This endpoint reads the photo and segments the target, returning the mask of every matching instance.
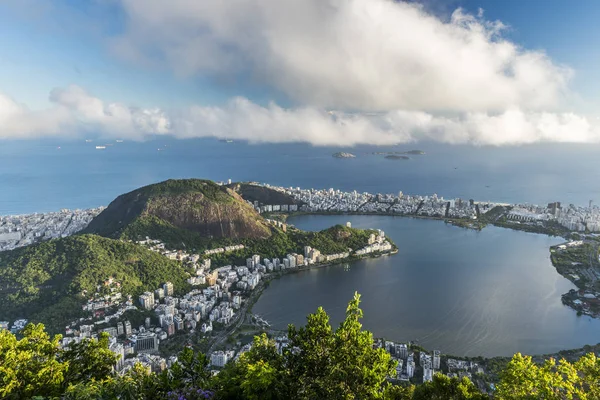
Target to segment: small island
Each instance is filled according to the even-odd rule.
[[[412,155],[425,155],[425,152],[420,150],[409,150],[411,151],[406,151],[402,152],[398,151],[380,152],[374,152],[371,154],[376,155],[407,155],[405,154]]]
[[[391,155],[387,155],[384,157],[385,159],[394,160],[408,160],[411,158],[409,157],[404,155],[400,155],[392,154]]]
[[[335,158],[354,158],[357,157],[353,154],[345,152],[338,152],[331,155]]]

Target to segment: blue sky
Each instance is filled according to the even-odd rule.
[[[247,84],[242,81],[228,83],[201,76],[187,77],[176,77],[171,71],[157,68],[141,68],[116,57],[109,49],[110,38],[122,32],[125,18],[121,9],[110,2],[61,0],[50,0],[51,5],[37,12],[32,11],[29,6],[21,6],[16,3],[8,4],[0,2],[0,23],[3,33],[0,37],[0,46],[2,53],[0,60],[0,90],[33,107],[42,107],[47,105],[48,94],[52,88],[73,84],[80,85],[101,98],[133,104],[142,107],[178,107],[192,102],[204,104],[220,104],[234,96],[244,95],[264,102],[278,98],[278,94],[260,86]]]
[[[220,133],[237,128],[228,121],[245,118],[244,123],[256,121],[255,115],[248,117],[248,112],[269,113],[266,118],[282,120],[279,115],[298,121],[297,109],[337,110],[345,114],[346,122],[355,124],[357,113],[424,112],[437,119],[436,125],[422,130],[416,114],[401,126],[415,126],[415,133],[383,132],[381,140],[410,140],[459,125],[462,133],[440,135],[442,141],[516,143],[543,140],[570,141],[559,133],[576,125],[584,130],[573,141],[588,141],[598,133],[586,125],[589,121],[563,121],[567,112],[593,121],[599,105],[600,52],[594,51],[599,36],[600,3],[592,0],[572,2],[557,0],[456,0],[452,1],[424,0],[424,15],[384,0],[373,1],[398,13],[395,20],[424,25],[424,35],[453,26],[452,14],[459,8],[475,19],[471,22],[492,35],[494,20],[507,26],[499,35],[519,53],[507,60],[506,74],[483,66],[478,80],[463,82],[476,94],[491,93],[480,106],[472,97],[457,95],[451,77],[438,77],[446,61],[430,60],[430,55],[418,51],[409,43],[396,46],[392,40],[361,60],[361,47],[345,48],[360,40],[351,24],[364,23],[365,32],[373,30],[371,42],[361,44],[369,51],[392,34],[405,35],[405,31],[394,32],[394,20],[363,0],[354,0],[354,9],[346,9],[332,0],[323,1],[337,8],[331,13],[323,12],[318,2],[298,10],[298,26],[285,29],[286,8],[277,5],[274,17],[258,9],[256,0],[238,1],[237,7],[213,12],[209,1],[178,1],[170,8],[166,2],[131,0],[50,1],[30,0],[0,2],[0,93],[28,110],[44,110],[57,104],[56,99],[49,101],[51,90],[75,86],[99,101],[103,109],[114,103],[138,109],[176,110],[177,118],[186,113],[186,120],[177,124],[172,114],[167,115],[169,133],[181,134],[173,126],[192,126]],[[486,113],[487,118],[516,110],[523,114],[503,117],[503,130],[517,126],[525,132],[522,141],[509,132],[507,140],[490,140],[485,133],[497,120],[482,127],[469,120],[471,113]],[[452,32],[429,38],[426,46],[443,48],[447,39],[459,54],[464,44],[466,54],[477,60],[479,48],[469,48],[474,36],[471,26],[464,31],[473,37],[457,40]],[[430,74],[441,79],[439,97],[422,94],[402,83],[413,80],[412,72],[418,79]],[[90,122],[91,111],[86,114],[82,102],[69,103],[70,120],[60,120],[48,135],[74,128],[74,120]],[[192,120],[190,107],[220,107],[209,122]],[[540,112],[556,113],[556,127],[550,132],[537,132],[547,116]],[[502,80],[510,79],[518,68],[527,70],[505,94]],[[480,55],[492,63],[504,53],[486,48]],[[137,132],[139,116],[132,112],[126,118],[130,129]],[[486,73],[500,77],[497,85],[485,89]],[[548,58],[526,65],[528,57],[543,51]],[[398,80],[387,88],[380,78],[384,73]],[[241,28],[232,28],[220,19],[226,13],[225,21],[239,19]],[[395,69],[385,66],[391,62],[402,70],[405,64],[415,64],[395,76]],[[99,130],[108,123],[105,117],[91,121]],[[18,135],[36,137],[32,129],[20,128]],[[387,35],[377,39],[378,23],[387,28]],[[260,136],[267,122],[251,130]],[[336,83],[336,68],[342,69],[347,68]],[[251,102],[231,104],[237,96]],[[496,39],[485,39],[485,46],[493,47]],[[295,131],[286,135],[302,141]],[[331,21],[335,33],[326,30]],[[270,101],[277,105],[275,111],[269,108]],[[192,114],[205,116],[207,109]],[[347,133],[353,140],[361,134]],[[317,41],[309,41],[313,30]],[[289,0],[288,9],[298,6]],[[274,133],[263,135],[273,141]],[[484,9],[483,17],[478,17],[479,9]],[[536,81],[529,86],[527,76]],[[450,115],[455,120],[438,119]],[[391,125],[389,115],[383,123]],[[389,90],[388,97],[378,95]],[[332,39],[329,45],[320,42]],[[558,71],[566,66],[570,71]]]
[[[118,7],[101,7],[86,1],[54,1],[56,13],[49,11],[44,18],[0,3],[0,23],[3,33],[0,37],[2,56],[0,60],[0,88],[27,103],[42,105],[53,87],[75,83],[84,86],[101,97],[134,103],[143,106],[159,105],[164,107],[185,104],[190,101],[205,103],[221,103],[234,95],[247,95],[263,101],[279,97],[275,93],[256,87],[216,84],[206,77],[178,78],[168,70],[144,70],[118,59],[107,49],[105,39],[123,30],[124,15]],[[576,71],[572,87],[588,102],[599,104],[598,93],[600,78],[600,52],[596,51],[600,35],[600,2],[589,0],[572,2],[565,0],[458,0],[450,1],[430,0],[421,3],[429,10],[445,19],[459,6],[475,14],[482,7],[487,19],[501,21],[510,26],[505,35],[526,48],[544,50],[556,61],[570,66]],[[98,20],[97,31],[68,20],[74,16],[83,20]],[[61,15],[68,8],[73,14]]]
[[[483,8],[487,18],[500,20],[511,26],[506,35],[526,48],[543,49],[556,61],[571,66],[575,71],[572,87],[590,104],[587,111],[592,112],[600,106],[599,90],[600,74],[600,52],[596,51],[600,35],[600,2],[592,0],[571,1],[561,0],[490,0],[488,1],[459,1],[455,3],[475,13],[478,8]]]

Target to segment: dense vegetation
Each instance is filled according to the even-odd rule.
[[[107,208],[94,219],[84,231],[108,237],[136,239],[147,231],[151,233],[167,230],[167,236],[175,236],[181,242],[179,236],[192,232],[206,238],[214,237],[267,238],[270,232],[265,222],[256,211],[232,190],[208,180],[192,179],[170,180],[140,188],[117,197]]]
[[[0,280],[2,287],[0,293],[0,320],[23,317],[45,322],[52,331],[63,330],[66,322],[81,315],[84,300],[96,292],[96,287],[111,276],[121,283],[121,292],[125,295],[129,294],[137,295],[146,290],[155,289],[166,281],[171,281],[179,290],[185,290],[187,274],[179,262],[171,261],[160,255],[135,244],[109,239],[94,235],[80,235],[66,238],[53,240],[7,252],[0,253]]]
[[[244,265],[245,259],[257,253],[266,258],[282,257],[289,253],[303,253],[305,246],[310,246],[319,250],[324,254],[334,254],[344,252],[350,248],[354,250],[367,246],[369,234],[378,234],[373,230],[362,230],[338,225],[319,232],[307,232],[289,227],[286,232],[278,228],[272,227],[270,237],[266,239],[258,239],[246,238],[242,239],[228,238],[211,239],[200,235],[194,232],[179,228],[155,218],[144,218],[136,221],[126,229],[123,236],[129,238],[143,238],[148,237],[163,241],[168,249],[186,249],[191,252],[203,253],[207,249],[212,249],[229,245],[243,244],[245,249],[233,252],[209,255],[215,265]]]
[[[469,379],[449,378],[437,373],[432,381],[421,385],[393,385],[387,377],[393,375],[396,364],[383,349],[375,348],[371,333],[362,329],[359,295],[355,295],[348,305],[345,319],[336,330],[331,327],[328,315],[320,308],[308,318],[304,328],[288,327],[289,345],[278,352],[276,344],[264,335],[255,337],[252,349],[230,363],[215,377],[209,372],[207,357],[187,347],[178,355],[178,360],[167,372],[153,373],[139,365],[122,375],[113,374],[111,367],[117,359],[108,349],[107,334],[64,348],[59,347],[60,335],[50,338],[41,325],[30,324],[23,332],[20,340],[8,331],[0,331],[0,397],[5,399],[50,398],[77,399],[364,399],[405,400],[483,400],[491,397],[498,400],[569,399],[591,400],[600,398],[600,361],[592,352],[573,362],[549,360],[540,365],[533,362],[530,357],[517,354],[500,373],[500,380],[495,391],[488,395],[480,392]]]
[[[255,254],[259,254],[264,257],[269,258],[282,257],[289,253],[303,254],[305,246],[310,246],[319,250],[323,254],[335,254],[345,252],[350,248],[356,250],[367,245],[370,234],[376,234],[376,231],[350,228],[341,225],[337,225],[322,231],[316,232],[308,232],[291,228],[286,232],[273,227],[271,236],[267,239],[243,239],[239,240],[231,239],[208,240],[200,238],[195,239],[193,234],[187,237],[191,239],[184,248],[192,248],[200,251],[235,244],[242,244],[246,247],[242,250],[228,253],[214,254],[209,256],[215,266],[232,264],[236,265],[245,264],[245,259]],[[177,239],[184,239],[186,234],[182,232],[177,238],[167,243],[169,247],[177,244]]]

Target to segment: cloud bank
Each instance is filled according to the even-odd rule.
[[[126,16],[122,32],[109,40],[111,48],[120,55],[143,66],[166,67],[182,77],[244,78],[268,87],[283,95],[294,107],[283,108],[274,103],[260,105],[244,97],[233,98],[223,106],[191,106],[174,110],[155,108],[146,109],[100,100],[77,86],[54,89],[49,96],[51,106],[44,110],[31,110],[0,92],[0,138],[28,138],[50,136],[82,137],[91,133],[104,136],[142,140],[155,135],[170,135],[178,138],[211,137],[240,139],[252,142],[307,142],[316,145],[351,146],[361,144],[387,145],[424,140],[482,145],[514,145],[539,142],[600,142],[599,122],[570,112],[564,112],[572,70],[555,63],[541,51],[523,49],[503,36],[507,28],[502,22],[485,20],[482,12],[474,16],[458,9],[447,20],[431,15],[415,4],[389,0],[170,0],[116,0],[110,5],[119,5]]]
[[[90,95],[78,86],[73,85],[66,88],[58,88],[53,90],[48,97],[53,107],[43,110],[29,110],[26,106],[19,104],[9,97],[0,93],[0,138],[7,139],[13,139],[47,137],[78,137],[87,133],[92,133],[115,137],[121,136],[136,140],[141,140],[149,134],[164,134],[169,133],[169,121],[165,114],[159,109],[141,109],[127,106],[117,103],[106,103],[99,99]]]
[[[104,137],[141,140],[158,135],[170,135],[177,138],[217,137],[244,140],[255,143],[266,142],[306,142],[320,146],[349,146],[361,144],[386,145],[407,143],[425,139],[453,144],[512,145],[540,142],[600,142],[600,126],[583,117],[570,113],[525,112],[515,108],[496,114],[484,112],[465,113],[454,117],[444,117],[421,111],[397,110],[378,113],[353,113],[324,110],[316,107],[282,108],[273,103],[263,107],[243,97],[233,99],[223,107],[193,106],[178,110],[144,109],[129,107],[122,104],[105,102],[89,94],[79,87],[72,86],[50,92],[51,107],[45,110],[33,111],[0,94],[0,138],[68,137],[81,138],[89,133],[99,134]]]
[[[481,12],[477,17],[457,9],[447,22],[427,13],[418,4],[387,0],[237,0],[221,1],[199,0],[119,0],[128,18],[124,34],[114,38],[113,47],[119,54],[144,64],[157,63],[167,66],[182,76],[200,74],[248,76],[278,90],[297,103],[320,107],[360,111],[385,111],[399,109],[426,111],[496,112],[515,107],[524,109],[541,110],[559,106],[572,73],[568,68],[555,64],[543,52],[522,49],[502,36],[505,24],[485,20]]]

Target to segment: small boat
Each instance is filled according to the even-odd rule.
[[[90,139],[86,139],[85,142],[88,143],[92,142],[92,140]]]
[[[117,143],[121,143],[124,141],[122,140],[117,139],[116,141]]]
[[[97,150],[101,150],[106,149],[106,146],[97,146],[95,147]]]

